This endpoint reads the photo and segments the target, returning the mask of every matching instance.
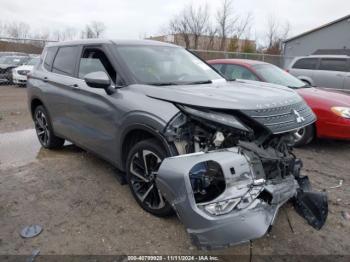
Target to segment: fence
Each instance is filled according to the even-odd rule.
[[[216,59],[234,59],[232,58],[239,59],[247,59],[263,61],[269,63],[270,63],[282,68],[286,68],[292,61],[295,57],[290,57],[278,55],[273,55],[257,53],[251,53],[229,52],[220,51],[206,50],[190,50],[193,52],[203,59],[205,60]]]

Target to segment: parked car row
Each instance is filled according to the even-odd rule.
[[[23,86],[26,84],[27,78],[27,74],[31,72],[35,65],[39,61],[39,57],[37,56],[14,52],[0,52],[0,84],[15,84]]]
[[[302,81],[283,70],[271,64],[254,60],[232,59],[220,59],[207,61],[216,69],[229,80],[235,79],[246,82],[252,81],[261,81],[284,86],[295,90],[308,104],[317,116],[317,120],[314,124],[301,128],[294,134],[296,142],[296,146],[302,146],[312,141],[315,137],[322,138],[345,139],[350,139],[350,95],[343,92],[338,92],[334,90],[322,88],[316,88],[311,86],[307,83]]]

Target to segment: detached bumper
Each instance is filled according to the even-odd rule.
[[[222,248],[246,242],[250,240],[262,237],[274,222],[279,209],[282,205],[290,199],[296,196],[300,186],[294,176],[289,176],[283,179],[265,181],[260,177],[265,174],[256,173],[257,168],[252,168],[252,164],[247,156],[239,152],[237,148],[233,148],[222,151],[215,151],[207,153],[201,153],[185,155],[165,159],[160,166],[156,180],[158,188],[176,211],[179,218],[185,226],[194,244],[201,249],[213,249]],[[222,215],[214,215],[209,213],[202,207],[203,203],[200,204],[196,203],[193,192],[189,175],[191,168],[198,163],[211,160],[219,163],[224,174],[226,185],[225,191],[215,199],[209,202],[214,202],[221,201],[232,198],[240,200],[233,210],[226,214]],[[235,172],[232,171],[234,167]]]

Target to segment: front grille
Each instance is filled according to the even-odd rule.
[[[16,72],[20,75],[26,75],[30,72],[27,70],[19,70]]]
[[[272,108],[252,110],[243,110],[242,113],[243,113],[269,129],[274,134],[282,133],[294,130],[313,123],[316,119],[314,114],[304,101],[294,104],[286,106]]]

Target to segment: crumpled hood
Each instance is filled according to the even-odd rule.
[[[270,108],[293,104],[301,101],[302,99],[295,91],[281,86],[267,83],[252,81],[234,81],[230,82],[216,83],[210,84],[194,85],[161,86],[135,85],[131,88],[143,92],[148,96],[154,98],[168,101],[192,106],[216,108],[219,109],[253,109]]]
[[[312,103],[317,105],[321,102],[330,106],[345,106],[350,107],[350,95],[340,92],[325,89],[319,88],[315,88],[311,87],[313,88],[306,88],[298,89],[297,91],[308,103]]]

